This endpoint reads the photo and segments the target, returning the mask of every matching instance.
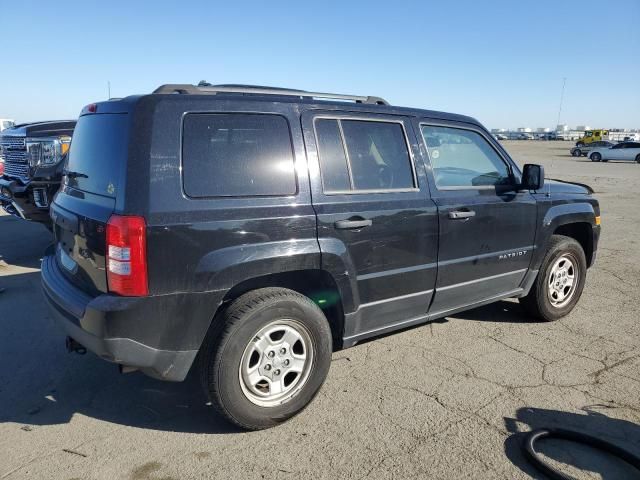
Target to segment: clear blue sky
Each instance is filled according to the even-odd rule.
[[[107,80],[111,81],[113,97],[149,92],[162,83],[196,83],[203,78],[214,83],[244,83],[382,96],[394,104],[470,114],[490,127],[555,126],[563,77],[567,77],[561,122],[573,125],[640,128],[640,0],[592,1],[374,1],[351,2],[345,1],[182,1],[52,1],[0,0],[0,30],[2,49],[0,73],[0,116],[20,121],[76,117],[83,105],[107,97]]]

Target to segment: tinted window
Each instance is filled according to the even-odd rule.
[[[338,121],[333,119],[317,119],[315,122],[315,128],[317,137],[322,180],[323,186],[325,192],[338,191],[346,191],[351,189],[347,161],[340,132]]]
[[[427,145],[436,185],[440,188],[490,186],[510,183],[509,171],[505,163],[485,139],[479,134],[473,131],[448,127],[422,126],[422,133]]]
[[[74,131],[73,138],[67,162],[66,169],[77,174],[65,177],[68,185],[87,192],[113,197],[117,196],[120,186],[120,175],[127,159],[128,139],[128,114],[94,114],[80,117]]]
[[[397,190],[405,190],[415,187],[412,167],[403,129],[401,123],[360,120],[317,119],[315,123],[324,191],[329,193],[338,191]]]
[[[398,123],[351,120],[343,120],[342,125],[355,189],[362,190],[395,189],[406,189],[414,186],[411,164],[402,126]]]
[[[183,181],[186,194],[193,197],[236,196],[259,196],[290,195],[296,193],[296,186],[294,162],[288,124],[285,118],[277,115],[259,114],[190,114],[185,117],[183,139]]]

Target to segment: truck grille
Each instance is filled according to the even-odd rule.
[[[0,136],[0,157],[5,163],[4,174],[12,177],[16,177],[22,180],[27,180],[29,175],[29,169],[26,148],[25,137]]]
[[[17,177],[21,179],[28,179],[28,165],[26,164],[10,162],[5,162],[5,166],[4,173],[5,175],[13,177]]]

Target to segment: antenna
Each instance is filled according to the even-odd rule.
[[[108,98],[106,99],[110,100],[111,98],[111,86],[110,81],[107,82],[108,86],[107,84],[108,90]]]

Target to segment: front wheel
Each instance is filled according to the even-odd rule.
[[[602,159],[601,153],[595,152],[593,153],[592,153],[590,157],[591,161],[596,162],[600,162]]]
[[[528,295],[519,300],[526,312],[535,317],[545,321],[553,321],[563,317],[570,313],[578,301],[582,293],[585,283],[587,267],[585,254],[580,244],[572,238],[560,235],[552,235],[547,253],[543,261],[535,282]]]
[[[635,161],[640,164],[640,154],[636,156]]]
[[[230,421],[244,429],[257,430],[272,427],[294,416],[306,407],[318,392],[326,377],[331,362],[332,342],[330,327],[322,311],[308,298],[291,290],[280,288],[264,288],[249,292],[236,299],[215,322],[207,335],[200,358],[200,377],[207,396],[216,410]]]

